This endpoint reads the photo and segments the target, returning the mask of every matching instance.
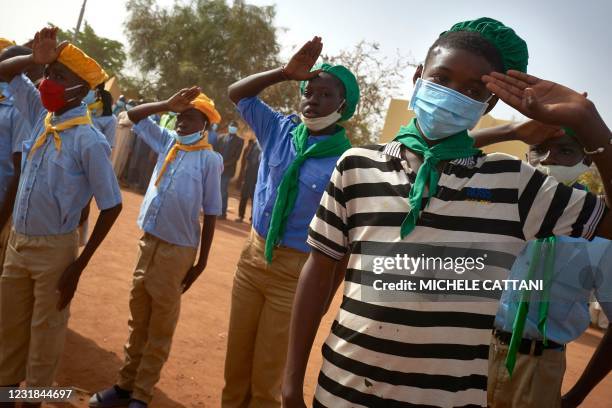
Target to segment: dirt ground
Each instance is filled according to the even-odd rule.
[[[74,406],[85,407],[91,393],[113,384],[123,357],[122,347],[127,337],[128,302],[132,271],[136,261],[137,243],[141,233],[136,224],[137,217],[142,196],[124,190],[124,208],[118,221],[84,273],[71,309],[71,317],[65,350],[57,380],[59,385],[74,387],[80,392]],[[249,229],[248,225],[234,222],[237,210],[237,200],[230,199],[228,221],[218,221],[213,246],[206,271],[183,298],[181,315],[169,360],[165,366],[155,392],[152,407],[219,407],[223,381],[223,372],[232,280],[235,266]],[[563,389],[568,390],[581,373],[602,335],[599,331],[589,329],[579,340],[570,345],[568,353],[568,366]],[[305,385],[306,401],[311,400],[321,362],[320,348],[332,322],[341,296],[337,296],[319,331],[310,360]],[[606,407],[612,400],[612,374],[608,376],[585,401],[584,407]],[[94,209],[91,222],[93,226],[96,211]]]

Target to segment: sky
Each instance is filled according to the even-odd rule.
[[[296,47],[316,35],[323,37],[324,53],[332,55],[341,50],[350,49],[361,40],[379,43],[382,54],[391,59],[399,52],[420,62],[437,36],[456,22],[486,16],[497,19],[512,27],[528,43],[530,56],[528,71],[533,75],[558,82],[578,91],[587,91],[608,124],[612,128],[612,80],[608,74],[612,65],[612,0],[515,0],[511,1],[451,0],[410,1],[406,0],[279,0],[245,0],[256,5],[276,5],[277,14],[275,24],[280,28],[278,36],[282,48],[281,57],[288,59]],[[0,15],[0,36],[23,42],[31,38],[36,31],[51,22],[64,29],[73,28],[77,22],[82,0],[24,0],[11,2],[11,11]],[[125,0],[88,0],[84,17],[99,35],[127,43],[124,32]],[[522,117],[510,107],[499,104],[492,112],[493,116],[509,119]],[[408,98],[412,90],[412,72],[407,72],[396,97]],[[161,6],[172,6],[175,0],[156,0]]]

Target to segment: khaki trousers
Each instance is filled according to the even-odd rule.
[[[493,408],[518,407],[523,408],[538,408],[543,407],[552,408],[561,406],[561,386],[566,367],[566,361],[565,350],[543,350],[542,355],[538,356],[517,353],[516,364],[511,379],[505,366],[505,361],[509,346],[500,343],[498,339],[492,336],[489,353],[488,385],[487,385],[488,407]]]
[[[139,243],[139,256],[134,274],[129,304],[130,309],[129,330],[129,338],[124,348],[125,354],[124,364],[120,370],[118,384],[121,388],[133,391],[132,398],[150,403],[154,387],[159,380],[162,368],[169,355],[173,336],[179,316],[182,291],[182,282],[195,260],[197,248],[177,246],[145,233]]]
[[[4,228],[0,232],[0,277],[2,274],[3,266],[7,248],[8,244],[9,237],[11,229],[12,221],[13,220],[9,219],[6,224]]]
[[[78,250],[76,232],[52,236],[27,236],[17,233],[13,230],[10,235],[3,271],[0,281],[0,385],[16,384],[25,380],[28,386],[43,387],[52,385],[58,364],[63,350],[69,314],[69,306],[59,312],[56,306],[59,298],[57,284],[64,270],[76,259]]]
[[[309,254],[281,246],[275,249],[272,263],[267,265],[264,255],[265,241],[253,229],[242,252],[234,278],[227,351],[225,363],[225,386],[222,393],[222,407],[281,407],[281,381],[287,353],[290,320],[293,300],[300,272]]]

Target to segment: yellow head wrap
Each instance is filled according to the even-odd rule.
[[[215,108],[214,101],[204,94],[205,93],[200,93],[191,103],[194,107],[196,109],[205,114],[211,124],[214,123],[219,123],[221,120],[221,116]]]
[[[72,44],[67,44],[61,51],[57,61],[64,65],[89,84],[91,89],[106,81],[109,77],[106,73],[94,59],[90,57],[77,47]]]
[[[8,47],[16,45],[14,41],[9,40],[5,38],[0,37],[0,51],[1,51]]]

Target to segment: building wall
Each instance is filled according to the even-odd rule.
[[[386,143],[392,140],[399,130],[401,126],[406,125],[415,116],[413,111],[408,108],[409,101],[402,99],[391,99],[379,143]],[[487,153],[496,152],[501,152],[512,155],[520,159],[524,159],[528,149],[524,143],[516,141],[511,141],[491,145],[482,149]],[[487,128],[512,123],[509,121],[495,118],[488,114],[480,120],[475,129]]]

